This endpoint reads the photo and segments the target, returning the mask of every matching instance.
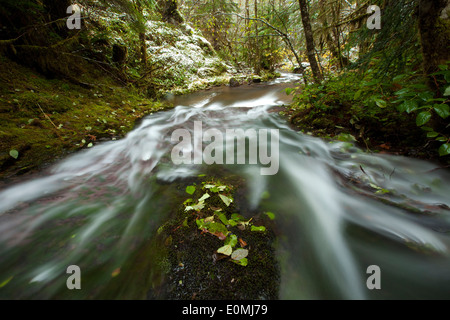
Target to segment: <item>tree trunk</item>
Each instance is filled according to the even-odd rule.
[[[424,72],[428,76],[430,88],[435,91],[440,95],[439,88],[439,83],[445,81],[437,76],[431,76],[431,74],[439,71],[439,65],[445,65],[450,59],[450,0],[420,0],[418,10],[419,28],[424,62],[423,63]]]
[[[256,34],[255,41],[255,61],[254,59],[255,67],[255,71],[258,75],[261,70],[260,55],[259,41],[258,36],[259,31],[258,28],[258,23],[255,23],[255,36]],[[257,0],[254,0],[255,19],[258,19],[258,4]]]
[[[141,57],[141,62],[144,68],[147,66],[147,59],[148,61],[147,54],[147,48],[145,36],[145,33],[141,32],[139,34],[139,38]]]
[[[67,9],[71,4],[72,0],[44,0],[43,3],[45,8],[49,15],[50,21],[56,21],[68,17],[68,14],[66,13]],[[68,36],[68,30],[65,23],[58,23],[60,24],[55,24],[54,28],[57,33],[64,38]]]
[[[249,0],[245,0],[245,26],[246,24],[245,31],[245,36],[247,37],[246,46],[246,56],[247,64],[250,65],[251,65],[251,49],[252,45],[251,45],[253,40],[249,40],[248,36],[250,35],[250,15],[249,4]]]
[[[319,81],[323,79],[322,75],[319,68],[315,55],[315,48],[313,35],[310,20],[307,0],[299,0],[299,3],[301,12],[302,22],[304,30],[306,42],[307,51],[307,55],[313,74],[315,81]]]
[[[333,39],[333,37],[329,29],[328,19],[326,17],[326,7],[327,5],[325,0],[320,0],[319,3],[320,9],[325,17],[323,20],[323,27],[326,33],[324,37],[325,42],[331,54],[337,63],[338,67],[341,69],[345,68],[349,63],[350,62],[348,58],[344,56],[339,52],[338,48],[335,43],[335,39]],[[334,14],[334,9],[333,12]]]
[[[178,10],[178,5],[176,0],[158,0],[158,2],[161,12],[162,17],[164,21],[175,25],[181,24],[185,21]]]

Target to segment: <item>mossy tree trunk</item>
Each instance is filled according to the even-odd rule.
[[[424,73],[428,76],[430,88],[440,94],[440,83],[445,81],[437,76],[431,75],[439,70],[439,65],[445,65],[450,59],[450,0],[420,0],[418,10],[419,28],[422,48]]]
[[[316,59],[315,52],[316,52],[314,42],[313,34],[310,21],[309,11],[308,4],[307,0],[299,0],[300,9],[301,13],[303,27],[305,35],[307,51],[307,55],[313,74],[314,80],[319,81],[323,79],[321,72]]]
[[[323,12],[324,16],[322,23],[326,34],[324,35],[324,39],[327,46],[330,52],[337,64],[340,69],[342,69],[346,67],[349,63],[350,62],[348,58],[344,56],[340,53],[336,44],[336,41],[329,30],[330,28],[327,17],[326,16],[326,8],[327,4],[325,0],[320,0],[319,2],[320,10]]]
[[[260,52],[258,35],[259,31],[258,27],[258,23],[255,23],[255,38],[254,42],[255,56],[254,63],[255,67],[255,71],[258,75],[260,73],[261,69],[260,56]],[[255,19],[258,19],[258,1],[256,0],[254,0],[254,3]]]
[[[178,10],[178,5],[176,0],[159,0],[158,2],[161,10],[161,14],[164,21],[175,25],[180,24],[184,22],[183,18]]]
[[[71,6],[72,2],[71,0],[44,0],[43,3],[45,8],[49,15],[50,21],[56,21],[68,17],[67,10],[68,7]],[[68,29],[67,29],[65,21],[62,21],[62,23],[57,23],[55,29],[58,34],[63,37],[67,37],[68,33]]]

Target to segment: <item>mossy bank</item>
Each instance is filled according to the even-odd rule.
[[[113,79],[106,77],[99,69],[80,76],[81,82],[93,84],[89,89],[68,81],[56,79],[48,79],[41,75],[4,57],[0,57],[0,177],[3,179],[32,170],[74,151],[93,146],[101,141],[119,139],[134,127],[135,121],[146,115],[170,107],[160,102],[150,99],[131,86],[121,86]]]
[[[219,299],[232,300],[253,299],[251,300],[277,299],[279,287],[279,270],[274,248],[276,240],[274,229],[274,214],[249,210],[245,198],[245,182],[241,177],[235,176],[218,177],[201,175],[199,177],[178,184],[178,201],[171,219],[159,228],[157,237],[166,255],[159,258],[165,278],[160,289],[149,293],[149,298],[212,300]]]

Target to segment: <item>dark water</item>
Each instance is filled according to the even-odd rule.
[[[243,176],[248,184],[248,202],[250,207],[274,212],[279,236],[276,249],[281,271],[280,299],[315,299],[338,298],[351,299],[450,298],[450,174],[432,163],[396,156],[367,154],[347,142],[329,142],[293,131],[272,108],[290,102],[283,90],[296,76],[286,74],[272,84],[217,89],[171,99],[175,109],[149,116],[122,140],[104,143],[69,157],[38,178],[12,186],[0,192],[0,298],[142,298],[163,279],[161,268],[157,263],[158,249],[150,242],[157,230],[170,216],[171,200],[166,197],[177,180],[196,176],[207,171],[204,164],[172,164],[171,151],[177,143],[170,140],[175,129],[184,129],[193,134],[194,122],[201,122],[203,130],[214,128],[224,133],[227,129],[278,130],[279,146],[279,169],[276,175],[261,175],[261,164],[222,165],[228,172]],[[82,290],[68,290],[66,268],[70,265],[78,265],[82,271]],[[366,285],[367,267],[377,265],[381,272],[381,290],[369,290]],[[273,140],[268,139],[265,146],[274,151]],[[198,152],[194,142],[191,152]]]

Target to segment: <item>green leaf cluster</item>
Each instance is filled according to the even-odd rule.
[[[191,195],[200,194],[204,192],[196,202],[191,197],[184,202],[185,209],[183,211],[188,212],[192,211],[196,212],[197,217],[195,221],[198,229],[215,236],[224,242],[222,247],[217,248],[216,253],[231,257],[231,261],[242,266],[247,266],[248,262],[247,258],[248,250],[241,248],[236,248],[239,242],[244,248],[247,244],[242,239],[238,239],[237,235],[232,232],[230,228],[236,227],[241,230],[248,230],[252,232],[266,232],[265,226],[256,226],[251,223],[253,217],[247,220],[241,215],[237,213],[229,214],[227,217],[226,211],[234,200],[231,194],[232,187],[224,184],[208,181],[210,182],[203,182],[201,188],[194,184],[186,187],[185,192]],[[222,207],[214,207],[211,202],[207,208],[207,202],[211,200],[215,196],[221,199]],[[274,220],[275,214],[271,212],[266,212],[268,218]],[[213,210],[213,214],[205,217],[205,215],[209,210]],[[187,223],[185,219],[184,225]]]

